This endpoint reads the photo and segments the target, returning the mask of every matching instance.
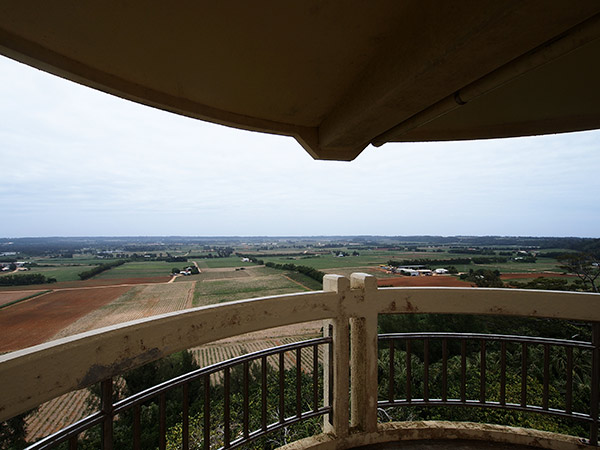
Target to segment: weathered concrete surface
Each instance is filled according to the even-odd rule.
[[[575,450],[592,449],[597,448],[584,444],[581,439],[570,436],[515,427],[464,422],[429,421],[390,423],[378,425],[378,431],[371,433],[356,433],[339,439],[330,434],[324,434],[301,440],[282,447],[278,450],[335,450],[358,449],[390,450],[394,449],[413,450],[505,450],[529,450],[534,449]]]

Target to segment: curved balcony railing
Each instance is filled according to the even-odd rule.
[[[524,336],[490,334],[425,332],[421,333],[392,333],[379,336],[379,342],[387,344],[388,370],[384,378],[387,384],[387,398],[379,400],[378,407],[437,406],[470,407],[488,408],[537,413],[568,419],[588,424],[590,428],[590,442],[597,446],[598,434],[598,390],[591,387],[598,384],[598,373],[593,372],[594,364],[596,345],[591,342]],[[592,395],[586,411],[576,411],[573,406],[574,390],[573,378],[574,366],[573,361],[574,349],[585,354],[585,360],[592,362],[587,378],[590,382],[589,388]],[[536,361],[542,372],[542,396],[528,396],[528,375],[531,363],[529,353],[531,347],[541,347],[541,361]],[[553,408],[550,404],[551,371],[550,354],[560,351],[564,364],[557,380],[564,388],[563,398]],[[496,351],[498,358],[495,370],[499,372],[497,390],[490,392],[489,386],[487,348],[494,343],[499,347]],[[430,347],[431,341],[440,341],[442,353],[437,376],[431,376]],[[395,354],[401,348],[404,354],[402,398],[397,398],[398,388],[396,384],[398,362]],[[507,399],[507,380],[510,372],[519,376],[518,399]],[[521,363],[517,370],[507,370],[507,346],[512,346]],[[468,367],[467,358],[467,345],[475,343],[477,348],[475,353],[478,358],[474,367]],[[471,389],[477,396],[467,396],[468,372],[476,372],[475,389]],[[415,365],[413,355],[413,345],[422,344],[422,361]],[[448,366],[451,358],[460,359],[455,374]],[[449,349],[449,342],[460,342],[460,350],[453,352]],[[432,396],[432,378],[437,378],[437,398]],[[593,332],[597,343],[600,324],[593,324]],[[449,389],[449,378],[453,374],[457,379],[453,389]],[[412,373],[419,369],[421,382],[416,383]],[[538,403],[533,405],[529,398]]]
[[[129,410],[134,416],[140,403],[155,397],[160,410],[168,391],[182,389],[191,382],[207,383],[211,373],[222,370],[226,387],[229,372],[234,365],[246,366],[269,355],[280,355],[290,351],[313,351],[312,373],[324,372],[321,401],[315,401],[316,383],[312,378],[312,402],[309,407],[280,405],[277,421],[268,424],[263,415],[258,429],[252,429],[243,418],[235,431],[228,426],[226,406],[223,418],[222,438],[212,443],[217,447],[232,448],[288,424],[316,416],[323,416],[323,434],[290,444],[290,448],[344,448],[405,439],[446,438],[440,430],[452,429],[453,438],[498,440],[502,442],[530,443],[534,432],[503,428],[486,428],[484,433],[474,425],[443,423],[419,425],[378,423],[378,408],[424,406],[472,406],[532,411],[569,417],[590,425],[589,443],[597,446],[599,376],[600,370],[600,336],[595,323],[592,342],[557,341],[518,337],[444,334],[435,336],[422,334],[383,336],[382,340],[395,343],[387,348],[389,363],[387,398],[378,400],[378,347],[377,322],[379,314],[408,314],[423,313],[495,315],[564,319],[591,323],[600,322],[599,295],[593,294],[497,289],[431,288],[377,288],[375,278],[364,274],[353,274],[350,279],[334,275],[325,276],[323,291],[262,298],[181,311],[101,329],[0,356],[0,420],[5,420],[65,393],[102,382],[104,397],[100,411],[45,441],[49,443],[67,439],[71,448],[76,448],[76,435],[94,422],[102,425],[103,449],[113,448],[112,426],[117,415]],[[481,358],[479,398],[467,398],[463,382],[456,396],[450,396],[443,386],[449,372],[442,368],[440,397],[429,394],[436,388],[425,383],[420,388],[429,390],[428,394],[414,395],[416,387],[408,383],[403,393],[396,389],[398,365],[393,353],[399,349],[397,342],[431,342],[436,338],[447,343],[458,338],[463,347],[473,340],[478,342],[482,356],[490,342],[499,342],[501,374],[504,345],[539,346],[546,352],[554,346],[565,347],[569,366],[569,347],[588,352],[591,368],[590,405],[587,411],[574,410],[567,388],[563,407],[557,408],[548,402],[546,393],[548,382],[544,376],[541,406],[527,402],[527,372],[522,372],[524,401],[515,402],[500,393],[498,399],[489,397],[485,387],[486,358]],[[112,379],[129,370],[181,350],[250,332],[313,320],[326,320],[326,338],[248,355],[185,375],[116,403],[112,401]],[[540,433],[534,436],[537,446],[550,448],[559,440],[563,449],[581,447],[581,439]],[[186,405],[183,401],[183,432],[181,448],[198,448],[189,442],[189,426],[185,425]],[[410,345],[403,350],[408,370],[403,383],[411,382],[412,356]],[[317,367],[315,346],[325,347],[321,367]],[[137,421],[133,419],[132,442],[136,444]],[[164,420],[162,411],[157,424],[164,436]],[[204,413],[204,420],[215,421],[222,420],[214,415]],[[423,353],[423,372],[432,370]],[[285,389],[283,377],[279,376],[279,390]],[[211,439],[204,439],[202,445],[207,449]],[[166,447],[162,437],[158,448]],[[202,429],[211,428],[207,421]],[[522,360],[527,362],[527,350]]]

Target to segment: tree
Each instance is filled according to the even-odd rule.
[[[34,409],[14,417],[4,422],[0,422],[0,449],[5,450],[17,450],[24,449],[28,444],[25,439],[26,435],[25,424],[25,418],[36,410]]]
[[[560,268],[570,273],[574,273],[581,280],[587,289],[588,282],[593,292],[599,293],[598,287],[596,281],[600,275],[600,258],[597,254],[585,253],[571,253],[567,254],[564,254],[558,257],[558,261],[561,263]]]

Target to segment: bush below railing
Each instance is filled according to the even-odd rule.
[[[314,419],[331,412],[331,407],[322,405],[323,383],[322,346],[331,346],[332,338],[324,337],[285,345],[244,355],[185,374],[115,402],[113,380],[107,380],[101,383],[100,410],[68,427],[33,444],[27,449],[36,450],[66,447],[70,449],[154,448],[165,449],[231,449],[255,443],[257,449],[268,448],[267,442],[279,446],[296,439],[319,433],[322,425]],[[310,353],[310,367],[302,366],[302,352]],[[282,440],[277,440],[276,432],[285,429]],[[290,432],[294,426],[304,426],[304,430]]]
[[[600,324],[593,323],[593,342],[521,336],[490,334],[426,332],[416,333],[393,333],[380,335],[379,382],[379,401],[380,415],[383,420],[421,420],[426,419],[461,420],[522,426],[589,437],[591,445],[598,445],[598,404]],[[478,414],[463,408],[480,408]],[[460,407],[460,411],[446,409]],[[536,413],[532,419],[527,413]],[[550,416],[545,419],[537,415]],[[582,425],[589,426],[587,432]]]

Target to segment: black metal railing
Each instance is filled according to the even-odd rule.
[[[415,406],[429,407],[454,406],[487,408],[540,413],[589,424],[589,444],[598,445],[598,416],[600,365],[600,324],[593,323],[592,342],[535,337],[492,334],[426,332],[379,334],[380,349],[379,372],[379,408]],[[574,402],[575,389],[579,400],[584,396],[589,403]],[[577,387],[573,377],[577,376]]]
[[[322,405],[322,369],[320,351],[324,345],[329,346],[329,354],[333,353],[331,337],[323,337],[280,346],[244,355],[187,373],[115,402],[113,401],[114,391],[112,378],[101,382],[100,410],[77,422],[31,445],[28,450],[50,449],[62,445],[77,450],[79,437],[97,425],[101,427],[101,449],[108,450],[115,448],[113,425],[120,416],[128,412],[133,414],[131,437],[134,449],[141,449],[142,422],[141,411],[143,405],[152,402],[158,404],[158,449],[167,449],[167,395],[181,388],[181,434],[177,449],[199,448],[207,450],[212,448],[233,449],[261,438],[285,427],[319,416],[332,413],[332,407]],[[190,421],[190,394],[192,383],[200,383],[202,388],[201,429],[192,433]],[[219,408],[214,408],[214,380],[211,394],[211,379],[222,375],[222,396]],[[251,411],[250,389],[260,390],[260,409]],[[288,368],[292,363],[295,376],[295,387],[286,382],[286,361]],[[241,368],[241,386],[232,386],[232,372]],[[232,407],[233,390],[241,391],[239,407]],[[251,385],[251,373],[254,368],[260,380],[260,387]],[[304,367],[302,361],[302,350],[310,353],[310,367]],[[295,397],[292,407],[286,399],[286,390],[293,389]],[[269,405],[268,395],[269,389],[276,391],[277,401]],[[309,395],[305,395],[307,376],[310,380]],[[222,408],[222,415],[216,416],[214,411]],[[271,417],[274,405],[277,418]],[[272,379],[278,379],[274,390]],[[256,428],[252,429],[252,424],[259,424]],[[233,421],[234,409],[237,420]],[[193,444],[190,438],[195,435]]]

